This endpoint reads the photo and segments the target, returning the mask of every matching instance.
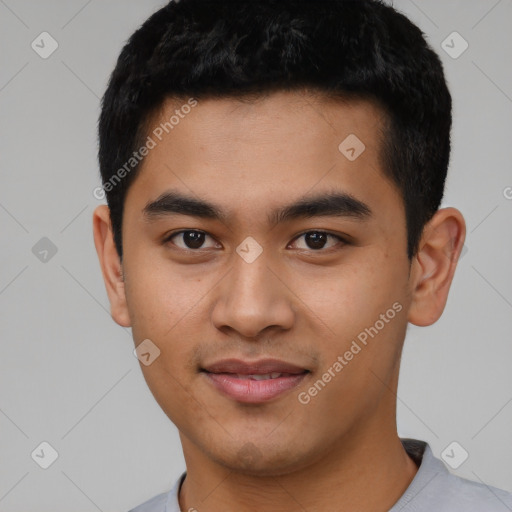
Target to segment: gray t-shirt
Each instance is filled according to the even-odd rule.
[[[412,439],[402,439],[402,443],[407,452],[419,467],[418,471],[406,491],[388,512],[512,512],[512,493],[452,475],[441,461],[434,457],[429,445],[425,442]],[[169,492],[158,495],[133,509],[129,512],[180,512],[178,500],[178,492],[187,473],[184,473]]]

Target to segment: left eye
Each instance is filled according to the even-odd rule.
[[[169,237],[166,241],[173,241],[172,243],[178,247],[182,249],[190,249],[213,248],[218,247],[213,238],[206,234],[205,232],[192,230],[187,230],[176,233]],[[206,239],[210,239],[211,241],[210,245],[204,246]]]
[[[311,249],[315,250],[326,249],[333,247],[340,242],[345,242],[341,237],[324,232],[318,231],[309,231],[311,232],[304,233],[295,239],[294,242],[298,241],[302,239],[304,240],[302,244],[299,244],[298,249]],[[329,240],[335,243],[328,244]]]

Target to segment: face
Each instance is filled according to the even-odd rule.
[[[382,123],[380,110],[366,101],[342,103],[305,93],[280,92],[250,103],[231,99],[201,100],[168,131],[155,141],[127,195],[123,220],[123,263],[126,312],[113,318],[132,327],[136,345],[149,338],[161,353],[149,366],[141,364],[145,379],[158,403],[180,431],[186,456],[197,450],[227,468],[280,475],[324,457],[337,444],[394,428],[394,397],[388,388],[396,385],[399,357],[407,323],[407,312],[411,301],[404,206],[397,188],[384,176],[379,157]],[[170,118],[182,104],[168,101],[153,122],[155,128]]]

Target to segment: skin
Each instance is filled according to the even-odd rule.
[[[431,325],[441,316],[465,237],[465,220],[456,208],[440,209],[425,228],[418,252],[411,262],[407,259],[404,205],[398,189],[384,175],[379,158],[382,112],[368,101],[338,102],[307,91],[274,93],[253,102],[230,99],[202,100],[144,159],[141,171],[127,192],[123,222],[123,265],[114,247],[108,207],[99,205],[93,216],[94,238],[115,322],[132,328],[136,346],[148,337],[162,352],[150,366],[140,366],[155,399],[179,430],[188,471],[179,498],[181,508],[212,512],[229,510],[252,511],[333,510],[333,504],[346,510],[386,511],[400,498],[418,470],[401,445],[396,426],[396,397],[400,357],[408,322],[422,326]],[[266,357],[286,360],[310,371],[299,387],[263,404],[242,404],[218,392],[198,369],[217,360],[233,357],[252,361]],[[269,225],[268,212],[309,196],[333,191],[346,191],[372,208],[372,216],[365,220],[336,216],[301,218]],[[170,189],[214,204],[227,214],[221,221],[180,214],[163,215],[148,221],[142,212],[146,204]],[[307,405],[299,402],[297,393],[308,390],[351,345],[352,341],[398,301],[402,309]],[[187,228],[207,232],[204,248],[187,250],[183,234],[164,242],[166,236]],[[355,161],[349,161],[337,148],[353,132],[367,147]],[[235,250],[250,235],[264,250],[254,262],[246,263]],[[329,236],[324,249],[311,249],[303,232],[318,231],[349,238],[347,244]],[[168,100],[153,121],[154,126],[169,118],[182,103]]]

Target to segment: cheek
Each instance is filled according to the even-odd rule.
[[[374,262],[366,258],[354,263],[348,263],[336,268],[330,268],[321,273],[309,276],[303,273],[294,277],[297,293],[300,298],[304,298],[304,303],[310,310],[309,315],[313,314],[329,328],[337,334],[348,334],[355,328],[360,329],[372,324],[379,319],[379,315],[392,307],[393,303],[403,301],[404,289],[403,272],[397,264],[392,263],[389,259],[381,258]]]
[[[182,365],[178,356],[175,355],[171,362],[168,353],[162,352],[161,356],[154,361],[150,366],[141,365],[144,378],[150,391],[161,408],[171,421],[184,430],[190,418],[201,418],[204,414],[204,408],[199,400],[195,399],[191,391],[189,391],[189,382],[184,378]]]
[[[363,261],[361,261],[361,271],[354,275],[350,285],[355,292],[354,297],[355,305],[364,318],[372,323],[378,319],[380,314],[391,308],[396,301],[403,303],[407,272],[407,267],[405,263],[405,258],[400,255],[396,257],[389,256],[389,248],[378,248]],[[371,316],[364,316],[365,310]]]
[[[157,402],[172,421],[182,425],[184,420],[180,411],[187,411],[187,416],[201,413],[193,410],[196,404],[191,398],[189,390],[191,375],[191,360],[196,347],[201,341],[200,327],[201,323],[199,317],[202,313],[201,291],[197,287],[176,278],[175,274],[171,275],[161,269],[154,267],[148,270],[141,266],[139,271],[130,275],[131,283],[126,289],[132,324],[133,337],[137,345],[147,338],[158,347],[159,355],[148,367],[141,362],[140,366],[148,386]],[[188,294],[183,292],[190,289]]]
[[[139,263],[134,259],[127,264],[126,295],[134,336],[137,341],[140,337],[162,339],[189,312],[193,311],[201,296],[200,286],[196,283],[191,283],[181,278],[179,273],[169,265],[141,259]]]
[[[128,308],[132,322],[133,337],[137,345],[147,338],[156,345],[160,351],[154,373],[151,366],[141,368],[151,376],[152,372],[159,377],[154,381],[157,385],[166,379],[166,372],[177,378],[186,375],[190,361],[196,347],[204,341],[204,328],[207,312],[204,308],[208,306],[207,293],[211,286],[206,278],[202,282],[182,275],[166,261],[157,264],[139,263],[133,259],[127,266],[127,282],[126,291]]]
[[[334,398],[339,393],[349,392],[349,396],[360,396],[375,386],[379,387],[375,374],[387,380],[392,372],[399,354],[407,325],[404,289],[404,267],[388,258],[380,257],[366,260],[362,258],[356,263],[341,267],[336,271],[332,268],[329,274],[313,280],[308,279],[310,293],[306,295],[307,315],[314,324],[313,331],[318,332],[317,341],[322,357],[322,373],[330,368],[338,376],[331,388]],[[343,370],[338,373],[332,367],[339,355],[343,358]],[[304,287],[301,293],[307,293]]]

